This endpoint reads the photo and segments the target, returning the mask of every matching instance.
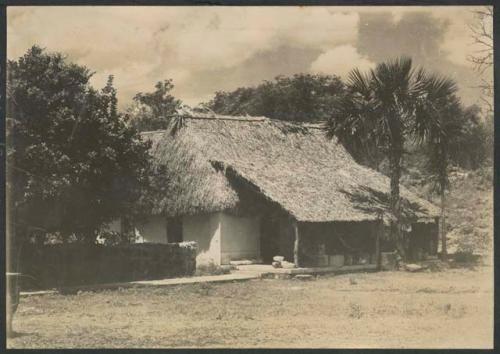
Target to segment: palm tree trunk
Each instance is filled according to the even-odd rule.
[[[447,255],[447,250],[446,229],[446,222],[445,217],[446,219],[445,210],[445,192],[443,189],[441,192],[441,203],[440,208],[441,206],[440,227],[442,250],[441,255],[443,259],[445,259]]]
[[[402,236],[401,227],[400,193],[401,162],[402,158],[402,149],[395,147],[391,149],[390,162],[390,186],[391,190],[390,199],[390,203],[391,211],[395,219],[392,223],[391,230],[397,249],[404,260],[406,257],[406,252]]]

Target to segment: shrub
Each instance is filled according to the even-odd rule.
[[[99,244],[84,244],[78,243],[46,245],[41,246],[29,245],[23,249],[21,268],[21,273],[33,276],[41,288],[62,287],[92,284],[139,280],[168,278],[194,275],[196,267],[196,254],[197,246],[195,242],[185,242],[181,243],[159,244],[150,243],[134,244],[125,244],[110,246]]]
[[[363,316],[363,313],[359,304],[354,303],[350,303],[349,308],[350,306],[349,317],[359,319]]]
[[[475,263],[478,261],[479,257],[480,256],[475,255],[471,252],[461,251],[463,252],[456,252],[454,255],[454,260],[459,263]]]

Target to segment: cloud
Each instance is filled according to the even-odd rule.
[[[460,96],[465,104],[479,103],[481,92],[476,88],[481,82],[467,59],[468,50],[464,44],[471,40],[467,25],[472,17],[474,8],[466,7],[449,7],[445,8],[422,9],[401,12],[397,17],[393,12],[360,13],[358,37],[356,44],[358,52],[370,61],[379,62],[399,56],[411,56],[417,66],[423,66],[426,70],[451,77],[458,83]]]
[[[173,79],[178,97],[193,102],[206,98],[212,91],[251,84],[258,80],[271,79],[280,73],[289,74],[311,70],[333,72],[341,75],[354,66],[367,66],[371,62],[377,62],[388,56],[408,51],[423,59],[428,58],[439,64],[446,60],[462,70],[465,29],[463,22],[469,10],[462,7],[433,8],[430,20],[426,22],[418,15],[408,15],[414,7],[329,7],[325,6],[299,7],[222,7],[157,6],[153,7],[61,6],[20,7],[10,6],[7,10],[7,54],[9,59],[16,59],[35,43],[52,51],[67,53],[68,59],[87,66],[96,73],[91,83],[98,87],[104,85],[109,74],[114,74],[121,108],[139,91],[151,90],[157,81],[169,78]],[[455,34],[449,35],[452,28]]]
[[[311,65],[311,71],[316,73],[335,74],[343,78],[347,78],[348,74],[352,69],[357,68],[364,71],[375,66],[376,64],[359,55],[356,48],[351,45],[341,45],[321,54]]]
[[[468,59],[469,56],[475,54],[484,47],[475,43],[472,37],[471,26],[479,24],[479,19],[475,15],[475,11],[479,9],[475,7],[466,11],[457,11],[457,9],[452,9],[445,14],[450,24],[449,29],[445,35],[445,39],[442,44],[443,47],[448,53],[447,59],[456,64],[466,66],[470,66],[471,64]],[[493,19],[489,18],[485,23],[487,30],[493,32]]]
[[[404,13],[397,22],[391,13],[365,14],[360,16],[358,41],[357,44],[358,51],[372,60],[379,62],[385,60],[390,57],[394,57],[404,55],[411,56],[417,63],[426,64],[442,57],[444,53],[441,45],[449,24],[447,20],[437,18],[426,12],[417,11]]]
[[[330,46],[351,42],[356,38],[358,15],[354,12],[333,11],[326,7],[100,7],[35,7],[8,7],[8,59],[14,59],[20,56],[32,45],[36,43],[52,51],[61,51],[68,54],[69,59],[85,65],[97,72],[92,82],[96,85],[103,85],[108,74],[114,74],[120,98],[128,101],[139,90],[150,90],[156,81],[171,77],[175,84],[181,86],[196,86],[197,74],[204,72],[231,71],[251,59],[285,45],[306,50],[327,50]]]
[[[190,104],[197,101],[197,97],[204,97],[204,101],[217,91],[222,90],[230,91],[243,86],[249,86],[258,84],[265,80],[270,80],[279,75],[287,76],[302,72],[307,72],[311,63],[322,52],[318,49],[310,48],[299,48],[286,45],[282,45],[271,49],[258,52],[239,65],[227,68],[222,68],[210,70],[203,70],[192,73],[196,80],[188,81],[177,86],[176,91],[184,97],[188,104]]]

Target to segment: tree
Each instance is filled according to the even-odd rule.
[[[214,98],[204,106],[218,114],[266,116],[270,118],[291,121],[307,122],[324,120],[331,115],[331,109],[336,101],[344,94],[344,85],[338,76],[302,74],[298,74],[291,77],[278,76],[272,81],[266,81],[255,87],[243,87],[230,92],[217,92]]]
[[[430,122],[436,125],[429,131],[429,135],[427,141],[428,147],[425,149],[427,157],[427,171],[430,178],[432,189],[440,198],[440,207],[441,211],[440,220],[440,232],[442,248],[441,256],[445,258],[447,254],[446,229],[446,191],[450,188],[449,179],[449,168],[452,161],[452,155],[451,151],[453,147],[463,133],[463,127],[460,121],[455,118],[463,114],[462,108],[458,99],[454,96],[448,97],[442,96],[443,102],[441,102],[436,110],[435,118]],[[430,82],[427,90],[432,91],[439,89]]]
[[[93,242],[99,229],[111,220],[131,212],[146,182],[149,165],[148,144],[142,142],[136,130],[128,126],[117,112],[116,91],[113,86],[113,77],[109,78],[107,85],[100,92],[88,85],[92,73],[85,67],[70,63],[61,53],[49,53],[37,46],[33,46],[27,53],[16,61],[8,61],[7,101],[9,122],[8,137],[8,193],[12,202],[10,211],[13,215],[16,227],[15,238],[22,241],[34,231],[42,233],[59,233],[67,241],[72,234],[80,241]]]
[[[474,170],[482,166],[486,162],[492,159],[493,145],[493,119],[483,119],[480,108],[476,105],[467,107],[461,107],[460,111],[450,118],[454,120],[461,127],[460,134],[451,140],[450,158],[453,163],[461,168]]]
[[[182,102],[174,97],[170,93],[174,86],[171,79],[158,82],[155,86],[155,91],[146,93],[140,92],[133,97],[133,104],[127,109],[127,114],[130,124],[139,131],[149,131],[163,129],[167,129],[172,117],[176,115],[177,111],[182,107]]]
[[[469,27],[471,32],[472,40],[478,47],[474,54],[468,56],[469,61],[474,65],[476,71],[481,75],[485,74],[486,71],[490,76],[486,78],[482,78],[482,83],[479,87],[483,93],[483,101],[487,106],[491,113],[493,109],[491,101],[493,97],[493,80],[490,72],[494,62],[493,53],[494,49],[493,36],[493,6],[487,6],[480,10],[474,11],[475,17],[475,22]]]
[[[450,164],[457,167],[468,170],[476,170],[485,164],[491,162],[493,149],[493,120],[483,118],[481,109],[476,105],[465,107],[460,103],[452,115],[448,115],[445,119],[450,120],[445,124],[460,127],[460,129],[455,131],[454,135],[450,137],[448,151]],[[425,173],[428,169],[427,163],[429,152],[426,145],[422,150],[422,145],[416,144],[407,145],[408,153],[405,163],[411,169],[416,169]],[[447,130],[446,125],[443,129]]]
[[[408,58],[399,58],[378,65],[365,74],[356,69],[350,73],[347,84],[348,94],[335,109],[335,113],[327,123],[327,135],[337,136],[340,142],[355,150],[358,155],[375,151],[376,156],[386,156],[389,162],[390,188],[390,207],[394,220],[390,229],[398,250],[404,258],[406,254],[401,229],[401,215],[400,182],[405,142],[411,137],[424,141],[428,139],[431,130],[440,127],[435,122],[436,115],[442,101],[454,94],[456,89],[453,81],[428,74],[422,69],[416,70],[412,67],[412,60]]]

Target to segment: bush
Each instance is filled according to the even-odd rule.
[[[41,246],[29,245],[22,250],[20,272],[34,277],[39,288],[63,287],[92,284],[189,276],[195,274],[197,246],[195,242],[161,244],[148,243],[110,246],[99,244],[84,244],[78,243],[46,245]]]
[[[363,318],[363,312],[360,305],[356,303],[352,303],[352,301],[349,305],[349,317],[357,319],[360,319],[362,316]]]
[[[122,233],[114,231],[105,230],[100,232],[99,236],[97,238],[98,241],[106,246],[116,246],[130,243],[130,237]]]
[[[477,255],[475,255],[471,252],[456,252],[453,257],[456,263],[474,263],[478,262],[479,258],[479,256]]]

